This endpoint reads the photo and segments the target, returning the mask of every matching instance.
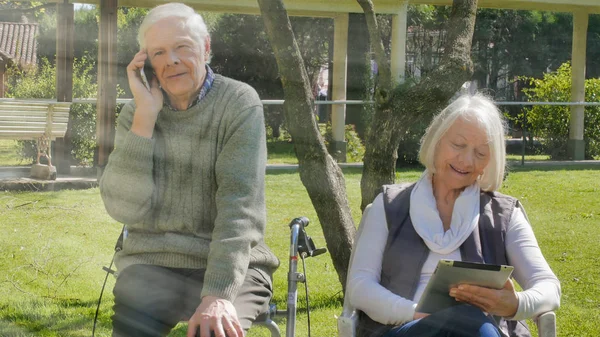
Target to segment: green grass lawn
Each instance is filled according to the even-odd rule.
[[[268,164],[298,164],[298,160],[294,152],[293,144],[289,142],[281,140],[268,140],[267,142]]]
[[[528,161],[543,161],[550,160],[550,156],[548,155],[525,155],[525,160]],[[519,154],[508,154],[507,156],[507,160],[521,161],[523,157]]]
[[[3,272],[0,278],[0,336],[90,336],[95,307],[105,274],[101,268],[110,262],[115,241],[122,227],[112,219],[105,212],[97,189],[75,191],[0,193],[0,268]],[[557,311],[559,336],[594,336],[600,334],[600,263],[600,170],[550,168],[542,170],[512,170],[501,191],[519,198],[525,206],[544,255],[562,283],[562,307]],[[267,179],[268,226],[266,240],[283,264],[276,273],[274,301],[280,309],[285,309],[287,285],[286,279],[289,238],[288,222],[296,216],[306,216],[313,221],[307,230],[318,246],[326,245],[317,217],[296,172],[269,172]],[[307,271],[310,294],[312,336],[327,337],[336,335],[335,316],[341,312],[342,290],[328,254],[307,260]],[[360,170],[345,170],[347,189],[354,218],[357,223],[360,217]],[[110,336],[113,277],[110,277],[104,297],[96,336]],[[304,288],[299,284],[297,336],[307,336]],[[398,181],[414,181],[420,176],[420,170],[398,172]],[[248,336],[268,336],[266,329],[253,327]],[[185,336],[185,328],[182,324],[171,336]],[[276,319],[280,327],[285,332],[284,317]]]
[[[268,154],[268,164],[298,164],[298,161],[295,155],[293,148],[293,144],[286,141],[277,141],[269,140],[267,144]],[[525,161],[545,161],[550,160],[550,155],[525,155]],[[521,161],[522,158],[520,154],[507,154],[507,160],[516,161]]]
[[[298,161],[295,155],[292,143],[282,140],[270,140],[267,142],[268,156],[268,164],[298,164]],[[28,163],[19,156],[19,149],[17,141],[11,140],[0,140],[0,166],[12,166],[27,165]]]
[[[268,160],[268,164],[298,164],[298,161],[295,155],[292,143],[284,140],[270,140],[267,142]],[[19,149],[16,141],[10,140],[0,140],[0,166],[12,166],[27,165],[24,160],[22,160],[18,154]],[[525,161],[544,161],[550,159],[548,155],[525,155]],[[507,160],[521,161],[521,155],[517,154],[510,155],[507,155]]]
[[[0,166],[13,166],[24,165],[25,161],[22,160],[18,154],[19,149],[18,146],[17,141],[11,140],[0,140]]]

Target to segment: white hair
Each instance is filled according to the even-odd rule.
[[[159,21],[166,18],[175,18],[180,19],[182,24],[188,32],[190,36],[200,47],[202,53],[205,53],[205,42],[209,35],[207,27],[201,15],[195,12],[193,8],[181,3],[169,3],[157,6],[148,12],[140,26],[137,37],[140,48],[144,49],[146,47],[145,42],[145,36],[150,27]]]
[[[481,189],[485,191],[496,191],[501,185],[503,180],[506,162],[506,148],[505,141],[506,123],[501,113],[492,100],[481,94],[471,95],[467,94],[459,97],[436,116],[428,127],[422,139],[419,154],[419,160],[431,173],[435,173],[435,159],[437,147],[440,140],[457,119],[462,119],[466,121],[475,122],[484,130],[487,135],[490,154],[490,160],[479,180]]]

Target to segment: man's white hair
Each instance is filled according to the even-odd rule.
[[[202,53],[205,53],[205,42],[209,35],[207,27],[201,15],[195,12],[193,8],[181,3],[168,3],[155,7],[149,11],[140,26],[137,38],[141,49],[145,49],[146,45],[145,42],[146,34],[150,27],[159,21],[166,18],[178,18],[194,41],[199,45]]]

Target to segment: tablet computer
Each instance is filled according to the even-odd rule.
[[[470,284],[489,288],[498,289],[503,288],[506,282],[511,275],[513,270],[513,266],[486,264],[448,260],[441,259],[438,263],[436,269],[429,280],[416,308],[416,312],[432,313],[454,305],[462,304],[449,295],[449,290],[453,287],[459,284]]]

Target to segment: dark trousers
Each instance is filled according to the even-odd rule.
[[[501,335],[495,323],[479,309],[473,306],[465,304],[451,307],[435,313],[425,318],[409,322],[401,326],[394,328],[384,335],[384,337],[500,337]]]
[[[189,319],[199,305],[205,270],[170,268],[141,264],[128,267],[119,273],[113,292],[114,294],[113,337],[151,337],[166,336],[179,321]],[[233,303],[243,329],[247,331],[259,314],[267,311],[272,292],[272,285],[269,274],[253,269],[248,269],[243,285]]]

